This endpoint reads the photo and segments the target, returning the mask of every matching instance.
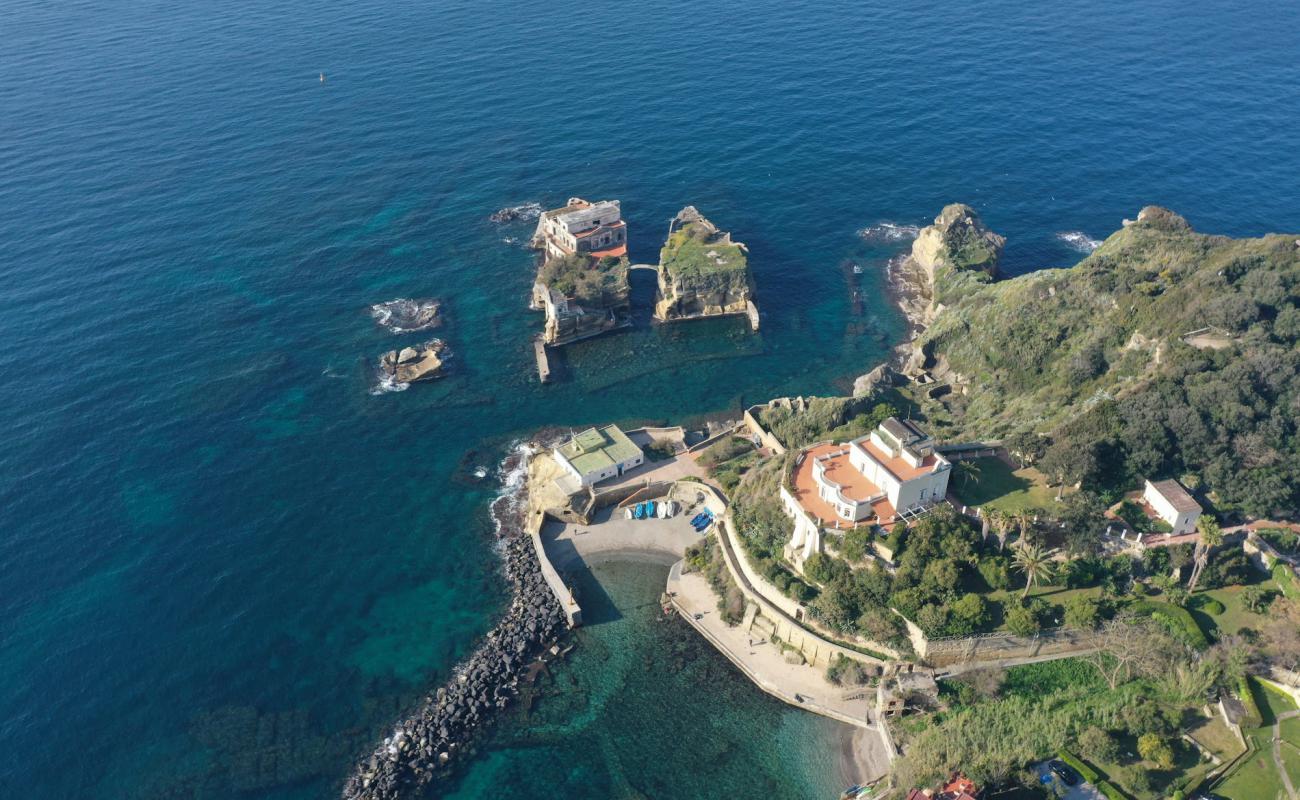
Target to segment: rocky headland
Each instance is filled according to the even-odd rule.
[[[748,250],[743,243],[733,241],[729,233],[720,230],[693,206],[687,206],[678,213],[671,224],[668,237],[661,250],[658,268],[658,288],[654,316],[662,321],[747,313],[757,328],[757,310],[754,304],[754,282],[748,264]]]
[[[382,380],[389,383],[402,384],[434,379],[442,375],[444,366],[451,354],[445,343],[438,339],[434,339],[419,345],[405,347],[385,353],[379,360],[379,368]]]
[[[483,727],[517,695],[521,679],[565,630],[561,608],[545,582],[534,550],[527,536],[515,534],[504,542],[504,569],[513,590],[513,600],[503,619],[487,636],[485,642],[434,695],[428,696],[417,713],[402,722],[356,767],[342,790],[343,800],[391,800],[421,796],[424,788],[449,774]]]
[[[905,375],[914,377],[925,371],[930,359],[917,344],[918,339],[945,307],[968,293],[973,288],[989,284],[999,277],[999,262],[1006,239],[988,229],[973,208],[960,202],[944,206],[932,224],[919,230],[909,251],[891,263],[889,273],[890,287],[911,328],[907,340],[896,348],[894,359],[857,378],[854,384],[854,396],[864,396],[883,386],[895,385],[906,380]]]

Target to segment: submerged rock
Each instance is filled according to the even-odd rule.
[[[440,377],[444,363],[450,356],[450,351],[441,340],[434,339],[423,344],[412,347],[406,347],[386,353],[380,358],[379,367],[384,379],[397,383],[408,383]]]
[[[443,301],[434,298],[418,299],[399,298],[371,306],[371,314],[379,325],[395,334],[423,331],[439,326],[442,322],[441,310]]]

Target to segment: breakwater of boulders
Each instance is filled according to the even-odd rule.
[[[356,765],[341,794],[345,800],[390,800],[420,796],[424,787],[449,775],[472,741],[491,720],[515,698],[524,675],[566,630],[561,607],[544,580],[529,537],[517,534],[503,540],[504,570],[513,588],[513,599],[504,617],[478,649],[434,695],[428,696],[417,714],[399,723],[371,754]]]

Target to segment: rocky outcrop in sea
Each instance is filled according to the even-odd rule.
[[[476,735],[516,696],[522,675],[566,629],[561,608],[544,580],[529,537],[520,534],[504,540],[505,573],[513,588],[513,600],[502,621],[489,633],[481,647],[455,671],[454,677],[427,699],[417,714],[399,723],[371,754],[357,765],[342,791],[343,800],[392,800],[422,796],[422,790],[435,781],[448,776]]]
[[[395,334],[411,333],[430,329],[439,326],[442,321],[441,311],[442,301],[434,298],[419,299],[400,298],[371,305],[371,314],[380,326]]]
[[[443,365],[450,356],[449,348],[440,339],[434,339],[419,345],[406,347],[387,352],[380,358],[379,367],[382,382],[397,384],[407,384],[418,381],[433,379],[441,375]]]

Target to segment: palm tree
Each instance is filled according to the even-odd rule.
[[[1019,531],[1021,544],[1028,543],[1033,537],[1035,530],[1035,516],[1027,510],[1023,510],[1014,515],[1014,522]]]
[[[1188,593],[1194,591],[1208,560],[1211,551],[1223,543],[1223,534],[1221,528],[1214,519],[1203,514],[1198,520],[1197,525],[1199,536],[1197,541],[1193,558],[1193,568],[1188,585]]]
[[[994,509],[986,512],[985,516],[988,524],[996,534],[999,545],[999,551],[1004,550],[1006,541],[1012,526],[1012,521],[1006,512],[996,509]]]
[[[1013,559],[1014,567],[1026,575],[1026,586],[1022,596],[1022,600],[1027,597],[1031,587],[1036,583],[1041,584],[1052,579],[1055,566],[1048,553],[1041,546],[1022,542],[1017,548]]]
[[[956,468],[960,478],[962,488],[967,488],[972,480],[977,480],[981,473],[981,467],[975,460],[971,459],[958,461]]]

